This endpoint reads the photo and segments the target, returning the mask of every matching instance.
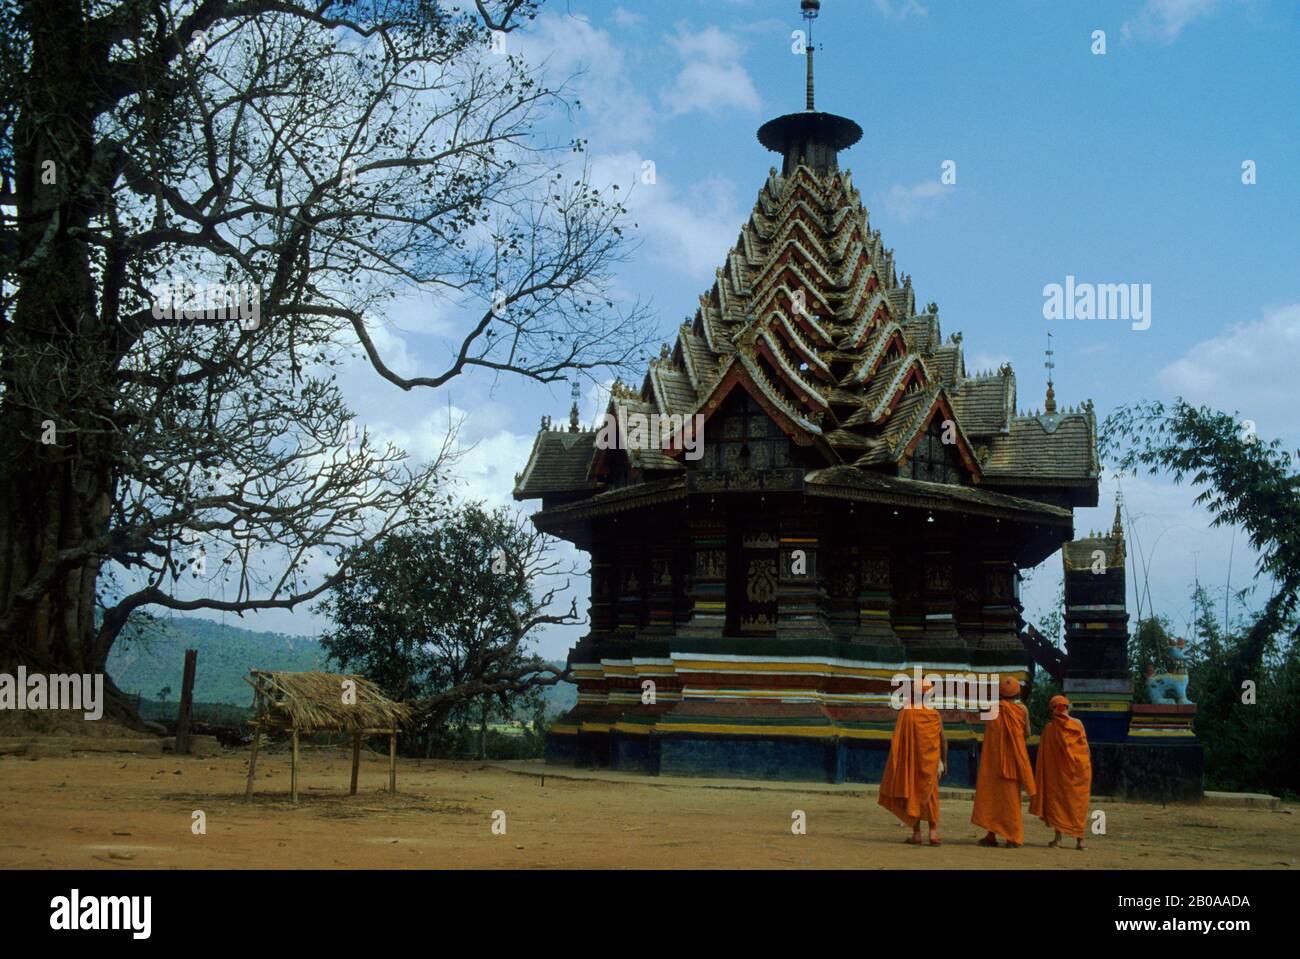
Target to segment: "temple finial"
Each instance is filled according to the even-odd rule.
[[[575,433],[579,432],[579,412],[578,401],[580,397],[580,387],[576,380],[572,384],[571,390],[572,404],[570,412],[569,433]]]
[[[1122,497],[1122,493],[1117,493],[1116,498],[1115,514],[1111,534],[1115,538],[1123,539],[1123,530],[1121,517]]]
[[[820,11],[820,0],[801,0],[801,8],[802,16],[807,23],[806,50],[807,67],[806,90],[806,109],[811,112],[815,110],[814,81],[814,47],[812,39],[812,32],[813,22],[817,17]]]
[[[1052,375],[1052,371],[1055,365],[1053,360],[1054,352],[1051,345],[1052,335],[1049,329],[1048,336],[1048,344],[1044,366],[1048,370],[1045,406],[1045,412],[1049,414],[1057,412]]]
[[[820,12],[821,0],[801,0],[801,12],[807,24],[805,47],[807,63],[807,90],[805,110],[785,115],[764,123],[758,131],[759,142],[768,149],[783,155],[782,176],[792,175],[797,168],[803,165],[819,176],[838,172],[838,153],[858,142],[862,136],[862,128],[850,119],[818,111],[815,107],[813,62],[812,25]]]

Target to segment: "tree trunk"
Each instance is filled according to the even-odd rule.
[[[485,696],[480,711],[479,746],[479,760],[486,760],[486,740],[489,712],[489,701]]]
[[[103,672],[116,628],[97,636],[94,599],[104,553],[77,558],[59,557],[108,532],[116,436],[113,411],[115,368],[85,247],[74,232],[88,223],[95,203],[91,114],[86,95],[85,65],[93,61],[79,0],[48,0],[28,5],[33,41],[31,97],[15,123],[15,191],[17,196],[19,281],[11,327],[5,332],[0,407],[0,623],[0,666],[23,664],[43,672]],[[115,715],[135,713],[115,686],[106,681],[108,706]]]

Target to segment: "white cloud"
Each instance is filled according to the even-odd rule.
[[[710,26],[701,31],[681,23],[676,36],[671,41],[674,47],[683,59],[703,59],[712,62],[727,62],[737,60],[743,51],[743,47],[738,41],[715,26]]]
[[[1164,367],[1156,376],[1162,388],[1195,404],[1204,404],[1230,412],[1234,409],[1256,422],[1261,436],[1295,437],[1298,433],[1292,411],[1300,395],[1296,377],[1296,357],[1300,350],[1300,302],[1265,310],[1262,319],[1234,325],[1218,335],[1193,346],[1180,358]]]
[[[720,177],[688,182],[683,186],[671,167],[656,165],[654,184],[641,182],[640,178],[647,158],[635,151],[593,158],[592,168],[594,181],[633,185],[626,197],[631,219],[638,225],[637,237],[645,243],[638,257],[701,282],[709,282],[738,237],[744,214],[736,199],[737,188],[733,181]]]
[[[991,353],[987,352],[978,352],[965,355],[965,364],[968,375],[975,375],[981,373],[995,372],[1005,363],[1010,362],[1010,356],[1002,352]]]
[[[928,16],[928,8],[918,0],[872,0],[877,12],[891,19],[901,20],[911,16]]]
[[[446,299],[424,291],[413,291],[408,295],[400,296],[385,307],[383,319],[386,326],[398,333],[441,336],[446,337],[455,332],[455,318],[456,310]]]
[[[613,19],[616,25],[625,28],[634,28],[643,25],[648,21],[645,15],[632,12],[621,6],[616,8],[613,15]]]
[[[1120,31],[1125,38],[1139,37],[1154,38],[1166,43],[1172,43],[1187,25],[1197,20],[1209,17],[1219,5],[1219,0],[1146,0],[1136,16],[1124,22]]]
[[[482,500],[490,507],[505,505],[512,507],[516,505],[512,497],[516,473],[522,471],[526,465],[533,445],[534,437],[517,435],[505,430],[500,430],[478,439],[456,465],[456,488],[458,496],[468,500]]]
[[[548,81],[553,85],[572,80],[565,88],[581,102],[582,109],[574,117],[586,137],[597,143],[611,144],[643,143],[652,136],[654,124],[653,108],[628,64],[623,48],[614,43],[609,33],[582,19],[554,14],[542,14],[528,31],[521,32],[516,42],[524,59],[531,64],[544,65]]]
[[[739,61],[744,48],[737,40],[713,25],[698,31],[679,26],[677,35],[670,41],[683,61],[683,66],[672,84],[660,96],[670,112],[676,115],[697,111],[710,115],[738,109],[756,111],[761,107],[761,99],[748,73]]]
[[[936,180],[925,180],[910,186],[895,183],[883,199],[885,211],[896,220],[906,223],[920,217],[928,218],[934,215],[937,205],[944,200],[955,187],[945,185]]]

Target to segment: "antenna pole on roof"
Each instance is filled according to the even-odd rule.
[[[806,57],[807,61],[806,94],[806,109],[811,112],[815,109],[814,104],[814,46],[812,36],[813,21],[817,18],[820,10],[820,0],[801,0],[801,14],[807,25]]]
[[[1044,366],[1048,370],[1047,381],[1047,390],[1045,404],[1045,413],[1056,413],[1056,405],[1052,373],[1055,366],[1053,358],[1052,339],[1053,334],[1048,330],[1048,344]]]

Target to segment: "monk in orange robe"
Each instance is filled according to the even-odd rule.
[[[979,845],[997,846],[997,835],[1004,837],[1008,847],[1018,847],[1023,844],[1023,829],[1020,794],[1022,786],[1031,797],[1036,794],[1036,786],[1028,756],[1026,741],[1028,714],[1024,705],[1018,701],[1020,683],[1012,677],[1002,677],[999,687],[999,706],[996,717],[986,720],[972,816],[972,822],[988,831]]]
[[[1076,849],[1083,850],[1090,794],[1091,776],[1090,751],[1082,722],[1069,716],[1070,701],[1064,696],[1056,695],[1048,702],[1053,716],[1042,732],[1038,749],[1035,772],[1037,792],[1030,802],[1030,812],[1055,829],[1055,837],[1048,845],[1059,848],[1064,833],[1076,838]]]
[[[941,845],[937,830],[939,811],[938,782],[947,772],[947,743],[943,733],[943,722],[940,713],[924,703],[924,697],[935,685],[929,680],[923,680],[919,697],[909,695],[909,701],[899,712],[879,790],[878,803],[913,829],[912,835],[905,843],[921,845],[920,822],[924,819],[928,824],[928,841],[931,846]]]

